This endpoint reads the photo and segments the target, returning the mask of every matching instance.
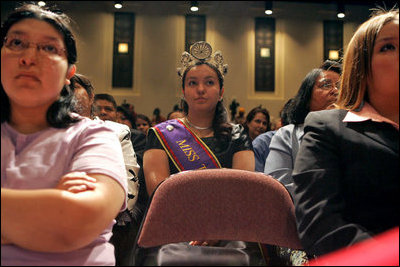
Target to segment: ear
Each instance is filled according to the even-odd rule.
[[[220,91],[220,96],[219,100],[220,102],[223,98],[224,90],[224,86]]]
[[[68,85],[71,83],[70,80],[75,74],[76,72],[76,64],[75,66],[74,64],[70,66],[67,72],[65,84]]]

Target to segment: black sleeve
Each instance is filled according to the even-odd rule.
[[[152,128],[151,127],[148,131],[146,140],[146,144],[145,151],[149,150],[150,149],[160,149],[164,150],[164,149],[162,145],[158,139]]]
[[[250,138],[242,125],[236,124],[238,125],[233,125],[232,130],[233,153],[233,154],[240,151],[249,150],[253,150],[252,142]]]
[[[300,239],[307,253],[314,255],[321,255],[352,244],[370,237],[369,233],[360,225],[350,221],[346,221],[344,216],[347,203],[344,197],[344,180],[343,169],[341,165],[341,155],[340,151],[341,135],[341,130],[338,126],[341,122],[338,118],[326,117],[322,117],[320,112],[311,112],[307,117],[305,123],[305,133],[296,159],[293,173],[294,187],[294,192],[293,196],[295,207],[297,226]]]

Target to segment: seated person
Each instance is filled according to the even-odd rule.
[[[265,163],[264,173],[272,176],[284,184],[291,194],[292,192],[293,183],[292,176],[292,172],[297,152],[304,133],[304,120],[307,114],[311,111],[316,111],[331,108],[337,99],[340,75],[340,68],[334,63],[336,67],[325,70],[320,68],[314,69],[307,74],[302,83],[297,94],[290,103],[286,111],[289,124],[277,130],[271,140],[269,153]]]
[[[55,13],[35,5],[23,5],[11,13],[1,26],[2,38],[4,42],[1,48],[1,205],[1,265],[76,266],[115,265],[114,249],[109,241],[116,215],[126,208],[127,184],[122,151],[115,133],[101,121],[94,121],[71,112],[73,94],[69,87],[70,81],[76,70],[75,64],[77,57],[75,38],[71,30],[68,17],[60,12]]]
[[[222,55],[219,51],[211,56],[211,46],[205,42],[197,42],[190,48],[190,53],[184,52],[182,56],[183,62],[186,58],[189,63],[184,65],[179,69],[178,74],[182,80],[182,87],[184,98],[182,106],[185,114],[185,118],[170,120],[159,124],[149,129],[143,166],[147,190],[150,197],[157,186],[172,174],[187,170],[218,168],[233,168],[254,171],[254,155],[249,137],[245,133],[242,126],[229,124],[227,114],[222,101],[224,90],[223,83],[227,68],[223,63]],[[212,245],[217,243],[213,241],[196,240],[191,242],[192,245]]]
[[[123,153],[126,172],[126,177],[128,184],[128,202],[127,209],[116,216],[117,223],[113,228],[113,235],[109,241],[115,245],[116,264],[121,264],[121,258],[125,255],[125,250],[130,245],[123,245],[131,240],[127,238],[134,240],[137,230],[129,231],[133,225],[138,227],[142,218],[138,216],[142,213],[136,204],[138,199],[139,187],[138,173],[140,168],[131,140],[131,133],[129,128],[125,124],[121,124],[110,120],[104,120],[105,124],[113,130],[117,134]],[[75,74],[71,79],[71,86],[74,92],[75,100],[74,111],[83,116],[95,119],[93,111],[97,110],[94,107],[95,99],[93,86],[88,78],[81,74]],[[107,95],[99,102],[104,105],[102,117],[113,120],[116,116],[114,109],[115,100],[111,95]],[[105,111],[110,110],[109,113]],[[140,132],[141,135],[145,136]]]
[[[394,9],[388,12],[381,11],[373,16],[359,27],[348,44],[344,55],[342,80],[336,109],[310,112],[305,120],[304,135],[297,156],[293,172],[294,189],[293,194],[299,237],[307,253],[319,256],[354,244],[363,240],[369,239],[382,232],[399,226],[398,198],[399,194],[399,33],[399,9]]]
[[[269,146],[272,138],[276,131],[277,130],[270,130],[257,136],[252,142],[255,158],[255,171],[260,172],[264,172],[265,164],[266,159],[269,153]],[[280,124],[283,126],[288,125],[286,111],[287,110],[290,103],[293,99],[289,99],[285,104],[281,111],[279,115],[280,119]]]
[[[243,125],[247,133],[252,141],[258,136],[263,133],[267,131],[270,131],[270,116],[268,111],[260,106],[260,107],[253,108],[248,114],[246,117],[245,123]]]

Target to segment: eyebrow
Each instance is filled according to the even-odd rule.
[[[27,35],[29,34],[25,32],[20,30],[11,30],[13,31],[9,31],[8,34],[23,35]],[[51,41],[58,41],[59,39],[59,38],[51,36],[45,35],[44,34],[43,38]]]
[[[211,76],[207,76],[203,78],[205,79],[218,79],[216,77],[209,75]],[[187,79],[200,79],[198,77],[194,76],[191,76],[187,77]]]
[[[382,42],[393,41],[398,38],[394,37],[395,36],[389,36],[387,37],[381,37],[376,40],[376,43]]]

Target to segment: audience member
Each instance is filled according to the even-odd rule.
[[[127,242],[131,242],[128,238],[134,239],[137,230],[130,234],[131,225],[139,225],[140,223],[136,217],[138,212],[135,205],[137,201],[139,189],[138,176],[139,168],[138,161],[131,140],[131,133],[128,126],[113,121],[105,120],[105,124],[113,130],[117,135],[120,142],[123,154],[126,172],[126,177],[128,185],[127,199],[127,209],[119,213],[116,219],[117,223],[113,227],[113,234],[110,241],[115,247],[115,256],[117,265],[121,264],[121,259],[126,253],[125,249],[128,247]],[[89,106],[83,106],[94,102],[94,89],[89,79],[85,76],[81,74],[75,74],[71,79],[71,89],[73,89],[76,102],[73,110],[82,116],[86,114],[80,114],[79,111],[85,111],[94,110]],[[110,103],[115,102],[114,98],[111,96],[106,97],[110,99]],[[88,114],[88,118],[98,119],[92,114]]]
[[[271,130],[266,132],[259,135],[252,141],[253,149],[255,157],[255,171],[260,172],[264,172],[265,162],[266,159],[269,153],[269,147],[272,137],[276,132],[276,130]],[[287,110],[293,98],[287,101],[282,109],[279,114],[281,125],[284,126],[288,124],[287,119]]]
[[[161,111],[158,107],[154,109],[153,113],[153,117],[151,121],[151,126],[153,126],[157,124],[165,121],[167,119],[161,115]]]
[[[304,134],[304,120],[307,114],[311,111],[316,111],[331,108],[335,102],[337,98],[340,76],[340,69],[325,70],[321,69],[313,69],[307,74],[302,83],[297,94],[290,103],[286,111],[289,124],[279,129],[272,138],[269,148],[269,153],[266,159],[265,164],[264,173],[271,175],[285,185],[292,194],[293,181],[292,178],[292,173],[297,152]]]
[[[116,122],[117,118],[117,111],[116,113],[117,106],[116,102],[113,96],[109,94],[96,94],[94,97],[94,111],[95,109],[94,115],[104,121],[107,120]]]
[[[347,46],[344,56],[342,81],[337,103],[338,109],[311,112],[305,120],[304,135],[297,157],[293,173],[294,187],[294,200],[299,236],[306,251],[317,256],[328,253],[372,237],[387,230],[399,226],[398,198],[399,194],[399,61],[399,9],[388,11],[381,11],[375,14],[358,28]]]
[[[123,106],[121,105],[122,106],[117,106],[116,110],[117,114],[117,119],[115,120],[119,123],[127,125],[130,129],[136,129],[136,124],[131,112]]]
[[[116,214],[126,207],[126,196],[127,186],[122,153],[117,137],[103,122],[91,120],[70,112],[73,95],[69,87],[70,79],[75,74],[77,56],[75,39],[69,25],[69,18],[61,12],[54,13],[34,5],[23,5],[12,12],[1,27],[1,75],[1,248],[1,265],[114,265],[113,246],[108,242]]]
[[[239,107],[238,111],[238,115],[234,117],[234,123],[242,125],[244,125],[246,120],[245,113],[245,108],[243,107]]]
[[[245,130],[250,138],[252,140],[253,140],[259,135],[267,131],[270,131],[270,117],[269,113],[266,108],[256,107],[251,110],[246,117],[246,119],[244,125]]]
[[[137,114],[136,124],[136,128],[142,132],[146,135],[147,135],[148,129],[152,126],[152,122],[150,120],[146,115],[142,114]]]
[[[254,155],[249,137],[245,133],[243,127],[239,125],[233,125],[228,122],[228,115],[222,101],[224,90],[223,83],[227,68],[223,63],[222,53],[218,51],[211,56],[212,47],[207,43],[202,41],[194,44],[190,50],[190,55],[187,51],[182,54],[182,67],[178,69],[178,75],[182,78],[183,101],[182,105],[186,117],[176,120],[170,120],[149,129],[143,166],[148,194],[151,195],[158,185],[171,175],[180,171],[213,168],[234,168],[254,171]],[[206,241],[192,241],[191,245],[214,245],[216,242]]]
[[[177,110],[170,112],[167,117],[167,120],[182,118],[184,117],[184,114],[182,110]]]

